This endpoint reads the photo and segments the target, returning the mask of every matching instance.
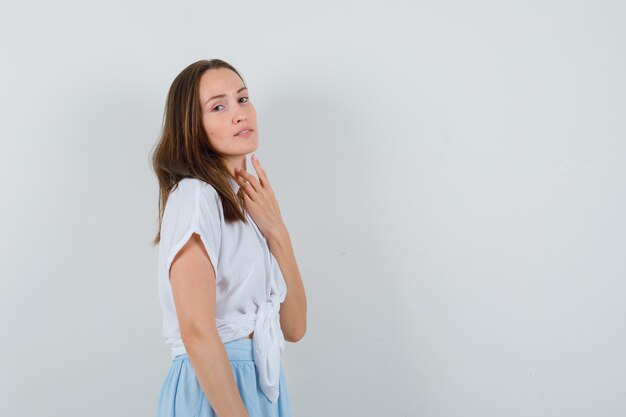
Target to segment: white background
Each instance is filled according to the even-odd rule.
[[[299,343],[288,343],[283,358],[295,416],[426,416],[431,417],[626,416],[626,156],[626,4],[622,1],[319,1],[315,2],[1,1],[0,6],[0,174],[2,179],[0,289],[0,416],[152,416],[170,358],[161,336],[161,313],[157,295],[157,248],[149,244],[156,233],[158,190],[148,159],[160,132],[166,93],[176,74],[199,59],[223,58],[241,71],[258,114],[260,146],[256,152],[274,187],[293,242],[308,298],[308,333]]]

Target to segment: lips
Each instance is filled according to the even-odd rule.
[[[253,131],[253,129],[248,128],[244,128],[242,129],[234,135],[236,136],[245,131]]]

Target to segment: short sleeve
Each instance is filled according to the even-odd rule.
[[[165,258],[165,270],[169,281],[171,265],[176,255],[185,245],[195,232],[199,235],[212,263],[217,281],[217,274],[221,241],[221,222],[220,199],[215,190],[209,185],[192,178],[181,180],[178,185],[170,194],[166,203],[162,222],[160,246]]]

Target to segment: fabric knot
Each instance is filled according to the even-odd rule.
[[[253,339],[254,359],[259,375],[259,384],[261,389],[270,402],[275,403],[279,395],[280,363],[281,354],[284,350],[285,346],[285,339],[281,328],[279,319],[280,303],[277,298],[273,297],[260,306],[256,315]]]

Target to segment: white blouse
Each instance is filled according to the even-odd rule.
[[[246,337],[253,331],[253,357],[259,376],[259,384],[266,397],[273,403],[277,401],[279,394],[280,358],[286,345],[279,319],[280,304],[285,300],[287,287],[277,262],[270,250],[267,241],[248,212],[245,212],[249,225],[239,221],[229,224],[224,221],[223,208],[219,196],[213,186],[201,180],[190,178],[179,180],[178,186],[169,194],[164,211],[161,228],[161,239],[159,245],[159,268],[158,272],[159,296],[162,311],[164,340],[171,350],[171,359],[186,352],[180,333],[170,281],[169,271],[174,258],[195,232],[200,236],[216,272],[216,310],[215,318],[217,330],[223,343]],[[238,192],[239,186],[235,180],[230,179],[234,191]]]

